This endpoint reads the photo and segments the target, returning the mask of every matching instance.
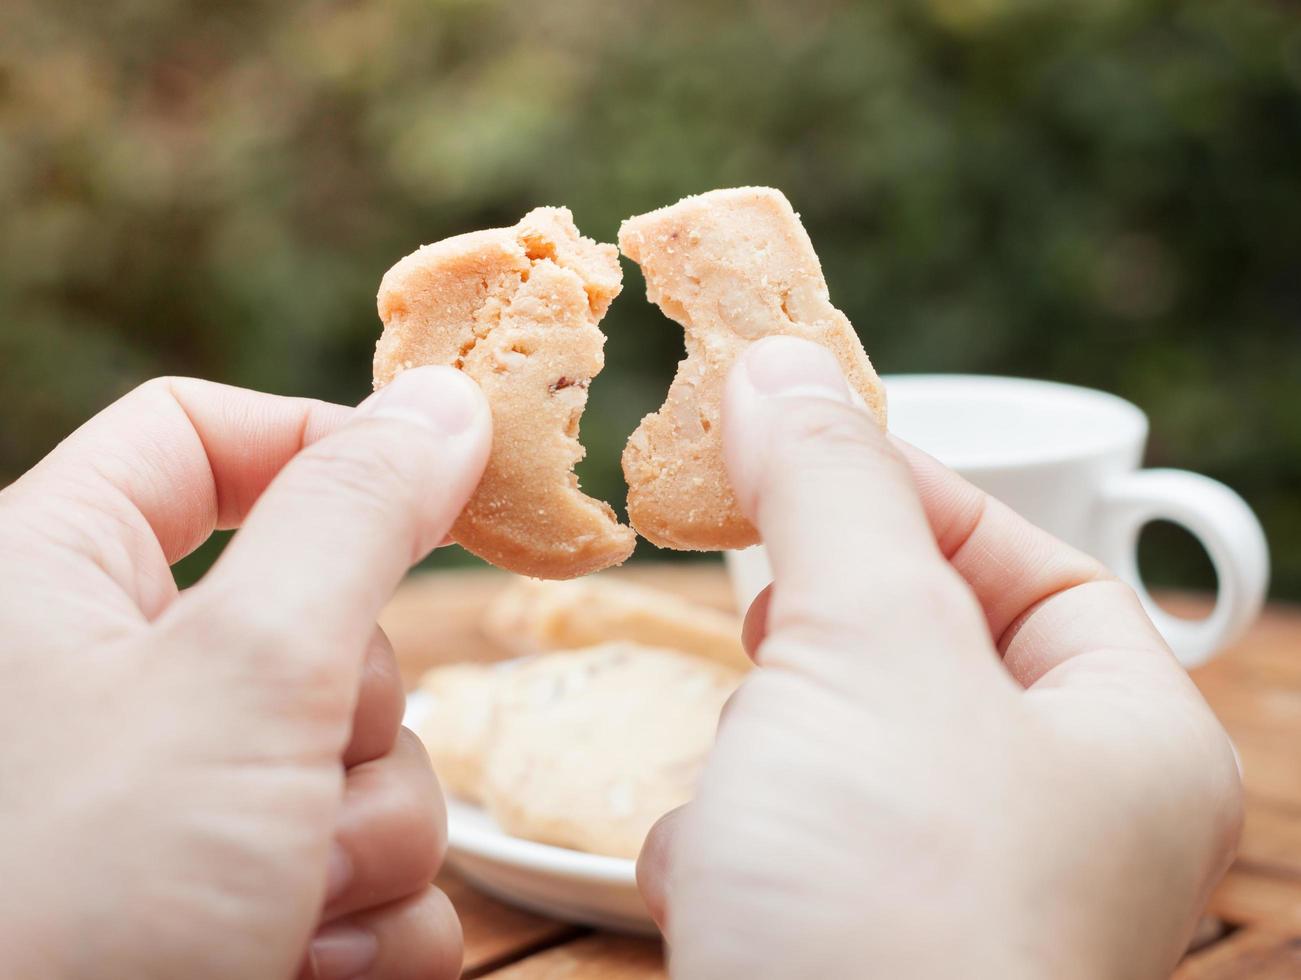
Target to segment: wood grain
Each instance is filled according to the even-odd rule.
[[[1233,934],[1223,941],[1186,959],[1175,972],[1173,980],[1240,980],[1245,977],[1254,980],[1293,980],[1301,975],[1301,937],[1262,930],[1246,929]]]
[[[499,902],[476,890],[452,870],[444,870],[435,882],[449,897],[461,920],[464,942],[463,976],[468,979],[479,976],[531,952],[566,941],[582,934],[584,930],[525,912]]]
[[[1301,608],[1274,604],[1240,643],[1191,675],[1232,736],[1242,760],[1248,809],[1238,860],[1214,893],[1189,955],[1175,975],[1176,980],[1301,977]],[[653,942],[595,933],[516,910],[479,893],[449,871],[438,878],[461,914],[465,935],[466,978],[487,976],[499,980],[646,980],[665,977],[660,945]],[[499,659],[508,655],[488,641],[478,629],[482,611],[510,578],[494,569],[414,575],[398,592],[380,620],[392,640],[408,686],[429,666],[454,661]],[[721,564],[639,565],[611,573],[675,591],[718,608],[732,609],[732,599]],[[1182,615],[1204,615],[1205,599],[1165,596],[1161,603]]]
[[[1257,870],[1235,865],[1216,888],[1209,903],[1209,911],[1230,923],[1262,926],[1301,935],[1301,881],[1294,878],[1276,875],[1270,869]]]
[[[1268,869],[1277,876],[1289,877],[1301,882],[1301,806],[1278,803],[1271,799],[1260,797],[1249,791],[1244,829],[1238,852],[1238,866],[1260,870]],[[1293,750],[1301,755],[1301,740]]]
[[[1259,805],[1301,811],[1301,608],[1276,603],[1237,645],[1191,674],[1234,741],[1242,761],[1244,780],[1251,801],[1248,836]],[[1181,612],[1193,604],[1185,598]]]
[[[414,574],[407,579],[380,616],[379,623],[389,637],[396,652],[405,685],[409,690],[426,670],[435,665],[461,661],[492,661],[510,657],[511,653],[494,645],[479,628],[483,612],[492,599],[511,582],[514,577],[495,569],[472,569]],[[702,604],[729,611],[734,609],[731,592],[720,562],[700,562],[689,564],[659,564],[639,565],[602,573],[674,591]]]
[[[594,934],[566,944],[554,947],[487,975],[492,980],[660,980],[666,976],[661,944],[655,941],[604,934]]]

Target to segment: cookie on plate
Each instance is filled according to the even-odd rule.
[[[513,227],[472,232],[423,247],[399,261],[382,277],[377,306],[384,327],[374,357],[374,384],[378,388],[409,367],[431,364],[452,365],[474,378],[487,397],[493,415],[493,445],[482,481],[452,530],[452,538],[469,550],[504,569],[539,578],[572,578],[625,561],[635,546],[635,533],[619,523],[611,507],[582,493],[572,467],[585,455],[577,435],[590,381],[602,370],[604,337],[597,325],[622,286],[616,248],[581,236],[566,208],[536,208]]]
[[[501,670],[495,665],[464,663],[433,668],[422,676],[418,688],[428,702],[415,732],[425,746],[441,785],[449,792],[470,802],[481,802],[481,780],[489,743],[496,693]]]
[[[720,417],[723,388],[728,370],[748,344],[767,335],[792,335],[824,345],[837,357],[849,383],[883,427],[886,419],[885,391],[847,317],[831,304],[819,261],[798,216],[780,190],[754,187],[711,191],[624,221],[618,239],[622,252],[642,267],[649,298],[684,328],[686,351],[662,408],[646,417],[631,437],[623,454],[630,522],[640,534],[659,546],[689,550],[739,549],[759,542],[757,531],[739,510],[723,465]]]
[[[697,655],[743,671],[752,665],[741,644],[739,618],[662,590],[646,587],[612,576],[596,576],[577,581],[551,582],[521,579],[504,590],[489,606],[483,619],[483,631],[498,644],[519,655],[555,650],[575,649],[610,641],[628,641]]]
[[[482,786],[486,808],[506,833],[536,841],[611,856],[635,858],[652,824],[666,812],[688,801],[713,740],[721,707],[740,681],[740,673],[698,657],[629,643],[612,643],[586,650],[540,655],[501,675]]]

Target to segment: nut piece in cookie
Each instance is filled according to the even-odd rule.
[[[604,336],[596,325],[622,287],[616,248],[581,237],[567,208],[537,208],[511,228],[477,231],[422,247],[393,266],[381,280],[377,307],[384,326],[374,358],[374,382],[378,389],[407,367],[431,364],[452,365],[472,376],[487,396],[493,415],[493,446],[482,481],[452,530],[452,538],[474,553],[505,569],[540,578],[572,578],[625,561],[634,548],[635,534],[618,522],[611,507],[580,492],[573,467],[585,454],[577,435],[590,381],[603,367]]]
[[[740,680],[740,673],[698,657],[629,643],[613,643],[576,652],[544,654],[501,674],[482,789],[486,807],[503,830],[512,835],[564,847],[620,857],[635,857],[652,825],[661,815],[689,800],[714,737],[721,708]]]
[[[741,624],[737,617],[665,591],[625,581],[621,577],[600,575],[577,581],[549,582],[521,579],[503,591],[484,612],[483,632],[503,647],[521,655],[553,650],[570,650],[616,640],[667,648],[703,657],[743,671],[752,666],[740,640]]]
[[[793,335],[824,345],[837,357],[849,383],[883,427],[886,415],[884,389],[847,317],[831,304],[819,260],[797,215],[780,191],[768,188],[739,188],[712,191],[624,221],[619,234],[620,249],[644,271],[648,298],[684,328],[686,353],[660,410],[646,417],[627,443],[623,456],[630,521],[640,534],[659,546],[687,550],[737,549],[758,543],[757,531],[738,509],[723,463],[720,418],[723,388],[728,370],[747,344],[772,334]]]

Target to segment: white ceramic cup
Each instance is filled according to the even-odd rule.
[[[1268,582],[1268,549],[1261,525],[1246,503],[1228,487],[1207,477],[1183,470],[1139,468],[1148,432],[1148,419],[1137,406],[1105,392],[1050,382],[973,375],[899,375],[886,378],[891,432],[935,457],[1030,520],[1066,542],[1099,558],[1137,591],[1152,618],[1183,665],[1196,666],[1239,637],[1259,612]],[[1137,560],[1138,535],[1144,525],[1159,518],[1181,524],[1202,542],[1219,580],[1215,606],[1208,617],[1197,622],[1173,616],[1155,604],[1141,580]],[[762,546],[726,555],[739,605],[743,610],[772,577]]]

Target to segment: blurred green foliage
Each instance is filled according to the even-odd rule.
[[[620,218],[711,187],[755,183],[782,187],[801,212],[823,259],[834,298],[856,324],[881,371],[987,371],[1053,378],[1111,389],[1140,403],[1154,418],[1150,462],[1200,469],[1239,488],[1263,517],[1274,549],[1276,594],[1301,597],[1301,19],[1289,4],[1259,0],[816,0],[798,3],[630,2],[524,5],[493,0],[358,2],[4,0],[0,19],[0,483],[20,473],[81,420],[141,380],[160,373],[194,374],[273,391],[353,402],[366,393],[377,322],[372,298],[381,272],[417,244],[481,226],[510,223],[536,203],[567,203],[586,232],[611,241]],[[657,405],[680,350],[680,332],[641,299],[641,279],[629,264],[625,296],[607,317],[608,361],[584,421],[586,488],[620,501],[619,448],[641,414]],[[1148,565],[1176,580],[1199,559],[1177,535]]]

